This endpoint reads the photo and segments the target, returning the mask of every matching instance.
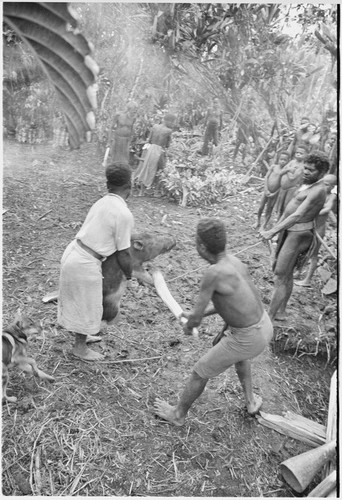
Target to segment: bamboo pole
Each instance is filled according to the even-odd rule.
[[[327,424],[326,441],[327,443],[331,441],[336,440],[337,436],[337,374],[335,370],[331,378],[330,389],[329,404],[328,411]],[[334,467],[333,463],[330,461],[324,466],[322,477],[325,478],[333,471]]]
[[[331,250],[327,245],[320,235],[317,232],[316,234],[317,238],[319,241],[329,253],[336,261],[337,259],[337,257]]]
[[[323,498],[328,496],[336,487],[336,470],[332,472],[319,484],[308,494],[308,497],[316,497]]]

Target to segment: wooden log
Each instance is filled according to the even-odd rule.
[[[332,441],[323,445],[310,450],[306,452],[288,459],[280,464],[280,470],[286,482],[296,491],[300,493],[304,491],[309,485],[317,474],[321,471],[323,467],[336,453],[336,442]]]
[[[313,447],[317,447],[326,443],[326,427],[311,420],[291,412],[290,411],[286,412],[284,416],[270,414],[260,411],[260,414],[256,416],[259,423],[280,433],[301,441]]]
[[[327,497],[335,488],[336,490],[336,470],[334,470],[319,484],[308,494],[308,497],[318,497],[322,498]]]

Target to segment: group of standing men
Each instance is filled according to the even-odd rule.
[[[329,168],[329,159],[325,153],[318,150],[306,155],[305,146],[298,144],[294,159],[288,162],[287,152],[280,156],[279,164],[271,166],[265,178],[265,187],[257,217],[256,229],[260,227],[262,212],[266,204],[266,213],[264,226],[260,231],[261,236],[267,240],[271,240],[274,236],[279,235],[273,265],[273,270],[275,277],[274,287],[269,312],[271,320],[285,320],[287,303],[292,293],[295,268],[301,269],[307,261],[317,254],[320,242],[319,238],[323,233],[328,212],[333,206],[333,197],[336,201],[334,190],[337,180],[334,175],[327,175]],[[271,229],[267,229],[273,209],[277,211],[279,216],[278,221]]]
[[[134,180],[139,184],[140,188],[139,196],[143,196],[145,189],[151,188],[155,181],[157,173],[165,167],[166,159],[166,152],[171,142],[171,137],[176,120],[176,116],[171,113],[167,113],[164,118],[162,123],[153,125],[151,129],[144,148],[142,157],[139,160],[139,166],[134,172]],[[112,126],[109,132],[107,147],[111,164],[120,163],[129,164],[130,158],[130,150],[134,124],[137,112],[137,104],[131,100],[127,105],[126,110],[115,115],[113,121]]]

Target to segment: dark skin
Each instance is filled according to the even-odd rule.
[[[266,229],[271,217],[273,209],[277,199],[277,195],[269,196],[278,191],[281,186],[281,182],[282,176],[286,173],[285,166],[289,159],[288,154],[281,154],[279,161],[279,165],[272,165],[269,170],[265,178],[265,186],[263,195],[260,204],[258,211],[257,218],[257,222],[253,228],[257,229],[261,226],[261,218],[263,211],[266,205],[265,221],[264,222],[263,229]]]
[[[269,240],[282,231],[290,228],[297,223],[303,223],[312,221],[316,218],[323,207],[326,199],[326,188],[322,179],[325,173],[320,171],[312,164],[304,163],[304,169],[303,184],[309,188],[302,190],[298,190],[296,195],[291,200],[286,207],[283,215],[277,224],[271,229],[267,231],[260,231],[261,236],[265,239]],[[285,243],[279,253],[274,271],[275,275],[274,289],[272,295],[269,313],[271,320],[277,319],[284,320],[287,318],[285,311],[287,303],[291,295],[293,287],[293,275],[296,262],[298,255],[308,249],[312,240],[312,234],[308,231],[295,231],[288,233]]]
[[[188,321],[184,329],[185,333],[190,334],[193,328],[199,326],[202,320],[203,316],[216,313],[220,315],[227,325],[240,328],[251,326],[259,321],[263,312],[263,307],[256,288],[251,280],[246,266],[237,258],[224,252],[215,255],[210,253],[206,248],[204,243],[197,236],[197,249],[200,256],[212,264],[203,276],[201,283],[199,296],[193,310],[188,316]],[[213,303],[214,309],[206,309],[211,300]]]
[[[326,223],[330,212],[334,210],[336,206],[336,202],[337,198],[336,194],[330,192],[336,184],[337,180],[336,176],[330,175],[326,175],[323,179],[326,186],[327,192],[327,196],[326,201],[323,208],[316,219],[316,230],[320,237],[323,238],[325,234],[326,227]],[[295,281],[296,285],[303,286],[310,286],[312,278],[316,270],[318,262],[318,257],[320,246],[319,241],[310,260],[310,265],[306,277],[301,281]]]
[[[257,323],[262,317],[264,310],[258,293],[250,277],[246,266],[234,256],[229,255],[224,251],[217,254],[211,253],[198,235],[197,238],[197,251],[201,257],[208,261],[211,265],[202,278],[199,296],[192,312],[183,315],[189,319],[183,329],[187,335],[191,334],[193,328],[199,325],[203,317],[215,313],[219,314],[227,325],[238,327],[246,327]],[[202,393],[208,381],[193,371],[188,380],[176,406],[172,406],[157,397],[154,404],[156,413],[164,419],[177,426],[183,425],[188,411],[193,403]],[[244,360],[235,364],[235,368],[244,392],[248,412],[253,415],[260,409],[262,402],[261,398],[253,393],[250,360]],[[206,309],[211,299],[215,308]]]

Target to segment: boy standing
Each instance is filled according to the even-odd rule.
[[[281,180],[279,193],[276,206],[276,210],[279,214],[279,218],[281,217],[288,203],[293,197],[296,192],[298,187],[302,184],[303,180],[304,166],[304,159],[306,155],[306,147],[303,145],[298,145],[294,157],[284,168],[283,174]]]
[[[246,266],[237,258],[226,253],[226,232],[223,222],[218,219],[203,219],[198,223],[196,243],[199,255],[211,264],[202,279],[199,297],[193,311],[189,314],[183,314],[189,319],[184,327],[185,334],[191,334],[193,328],[199,326],[203,317],[216,313],[220,315],[225,323],[225,328],[213,342],[214,346],[196,363],[176,406],[171,406],[163,400],[157,398],[154,404],[156,414],[173,424],[179,426],[183,425],[188,411],[193,403],[202,393],[209,379],[218,375],[234,365],[245,395],[247,410],[250,415],[254,415],[259,411],[263,400],[252,392],[251,365],[250,360],[260,354],[270,341],[273,335],[273,327],[263,306],[258,292],[251,279]],[[215,308],[205,310],[211,299]],[[224,332],[229,327],[230,331]]]
[[[283,167],[289,162],[289,154],[286,152],[281,152],[279,160],[279,164],[275,164],[270,167],[265,177],[264,190],[257,215],[257,222],[254,227],[256,229],[260,228],[261,222],[261,218],[263,211],[266,205],[265,215],[265,219],[263,227],[266,229],[271,217],[274,205],[275,205],[279,191],[280,191],[281,183],[282,176],[288,172]]]

